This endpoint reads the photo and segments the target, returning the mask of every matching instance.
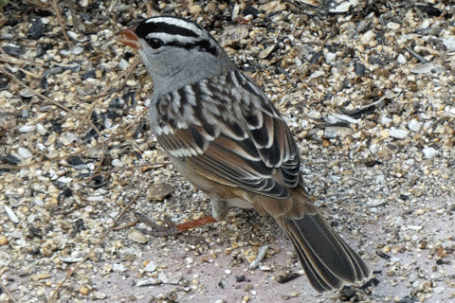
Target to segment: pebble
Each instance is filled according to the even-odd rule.
[[[168,284],[176,285],[179,284],[180,280],[183,278],[183,274],[179,272],[175,274],[168,278],[167,283]]]
[[[121,59],[119,62],[119,68],[124,71],[125,70],[129,67],[129,63],[124,59]]]
[[[23,147],[19,147],[18,152],[19,156],[24,159],[28,159],[33,157],[33,155],[28,149]]]
[[[393,22],[389,22],[388,24],[387,22],[387,28],[391,29],[392,30],[398,30],[400,28],[400,24],[398,23]]]
[[[148,242],[148,240],[141,232],[136,229],[132,228],[128,234],[128,238],[132,241],[138,243],[144,244]]]
[[[394,138],[399,139],[405,139],[408,135],[409,132],[405,130],[396,129],[393,129],[389,130],[389,135]]]
[[[0,235],[0,245],[2,246],[8,244],[9,242],[7,238],[7,237],[2,235],[1,237]]]
[[[330,64],[335,61],[336,57],[336,54],[334,53],[329,52],[324,55],[325,59],[325,62],[328,64]]]
[[[167,284],[168,283],[168,279],[165,273],[161,272],[158,274],[158,278],[163,284]]]
[[[198,5],[191,5],[189,8],[190,14],[192,15],[196,15],[196,16],[200,14],[202,11],[202,7]]]
[[[107,295],[105,293],[98,291],[94,291],[89,295],[93,296],[92,299],[93,300],[103,300],[107,298]]]
[[[369,30],[361,36],[360,41],[363,45],[367,45],[375,36],[376,35],[374,31],[375,30]]]
[[[123,272],[127,271],[127,269],[123,264],[119,263],[116,263],[112,265],[112,270],[115,272]]]
[[[407,165],[412,166],[415,164],[415,160],[412,158],[408,159],[405,161],[406,166]]]
[[[125,165],[118,159],[114,159],[113,161],[112,159],[111,165],[115,167],[122,167]]]
[[[438,155],[440,153],[437,150],[431,147],[425,147],[422,152],[423,152],[425,158],[427,159],[431,159]]]
[[[308,114],[308,118],[316,120],[320,120],[321,118],[321,113],[316,111],[312,111]]]
[[[425,210],[421,209],[417,209],[415,213],[417,214],[415,215],[421,215],[425,214]]]
[[[403,217],[400,216],[396,218],[395,221],[395,225],[398,226],[402,226],[404,224],[404,220]]]
[[[81,286],[78,290],[78,292],[82,295],[88,295],[90,293],[90,289],[89,288],[85,286]]]
[[[444,292],[445,288],[442,286],[438,286],[433,289],[434,293],[439,294]]]
[[[443,46],[444,45],[447,49],[447,50],[451,51],[455,51],[455,38],[449,37],[451,38],[446,38],[442,39]]]
[[[397,58],[397,62],[400,64],[406,64],[407,62],[407,61],[404,55],[400,54],[399,54]]]
[[[379,150],[379,145],[375,144],[371,144],[373,145],[370,145],[369,150],[370,150],[372,154],[376,154]]]
[[[413,119],[408,123],[408,127],[411,131],[418,132],[419,132],[423,124],[423,123],[418,121],[414,119]]]
[[[157,267],[156,266],[153,262],[149,262],[144,268],[144,271],[147,272],[153,272],[155,271]]]
[[[23,126],[19,128],[19,132],[24,133],[32,132],[36,130],[36,126],[32,125],[28,125],[30,126]]]
[[[50,278],[52,276],[48,273],[42,273],[38,274],[34,274],[30,276],[30,280],[35,281],[35,282],[38,281]]]
[[[260,59],[264,59],[269,56],[269,55],[275,48],[276,47],[274,43],[273,45],[271,45],[266,48],[260,52],[258,56]]]
[[[74,55],[78,55],[83,53],[84,52],[84,48],[77,46],[72,49],[72,54]]]
[[[381,124],[385,126],[393,121],[394,120],[385,116],[382,116],[381,119]]]
[[[29,118],[29,111],[27,109],[23,109],[21,112],[21,117],[25,119]]]
[[[37,123],[36,128],[37,132],[42,136],[46,135],[48,132],[48,131],[41,123]]]

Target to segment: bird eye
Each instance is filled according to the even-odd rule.
[[[150,38],[152,39],[148,39],[147,42],[151,48],[156,49],[160,48],[164,44],[162,40],[154,38]]]

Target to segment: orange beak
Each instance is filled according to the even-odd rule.
[[[139,43],[138,37],[132,29],[126,29],[128,30],[124,30],[119,33],[120,38],[118,38],[118,41],[123,43],[128,46],[138,49],[142,48],[141,47],[141,45]]]

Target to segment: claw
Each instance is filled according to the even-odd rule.
[[[200,219],[195,220],[177,225],[173,225],[168,219],[168,227],[160,226],[153,222],[145,216],[139,213],[135,213],[138,219],[143,223],[151,227],[153,231],[142,231],[153,236],[157,237],[161,237],[178,234],[186,231],[193,228],[210,223],[217,222],[212,216],[207,216]]]

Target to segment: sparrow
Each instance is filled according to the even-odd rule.
[[[370,276],[370,267],[330,226],[318,210],[306,191],[300,170],[301,160],[298,147],[284,118],[262,90],[249,78],[240,71],[213,37],[204,29],[194,22],[180,17],[159,16],[145,19],[133,30],[125,30],[120,33],[121,42],[136,49],[153,82],[154,89],[149,108],[151,128],[159,143],[169,157],[176,169],[192,184],[212,197],[212,215],[192,225],[180,226],[181,230],[203,223],[221,220],[231,206],[255,209],[259,214],[272,216],[288,236],[294,247],[304,270],[312,286],[319,292],[338,289],[344,285],[363,281]]]

